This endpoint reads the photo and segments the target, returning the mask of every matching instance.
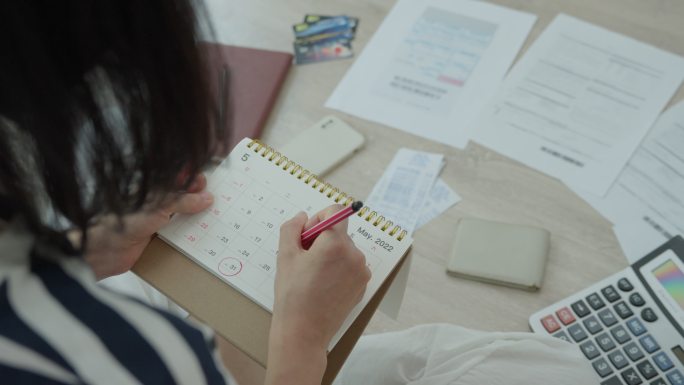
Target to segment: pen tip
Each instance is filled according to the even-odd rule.
[[[359,210],[363,207],[363,202],[361,201],[356,201],[352,203],[351,207],[353,210],[355,212]]]

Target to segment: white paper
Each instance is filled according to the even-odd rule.
[[[582,197],[615,225],[615,232],[626,255],[631,262],[643,256],[677,234],[684,235],[684,151],[684,102],[680,102],[663,113],[639,148],[635,152],[633,156],[605,197],[599,197],[583,191],[576,191]]]
[[[663,108],[678,88],[684,76],[684,58],[667,52],[565,15],[559,15],[544,32],[512,70],[491,106],[486,109],[474,139],[482,144],[561,180],[573,188],[587,191],[600,196],[606,193]]]
[[[525,40],[536,19],[533,15],[482,2],[463,0],[399,0],[327,102],[326,106],[437,141],[462,148],[467,144],[474,121],[495,92]]]
[[[620,245],[630,265],[645,256],[667,241],[670,237],[664,235],[663,230],[657,228],[643,220],[635,220],[637,221],[622,222],[614,226],[613,230]]]
[[[429,194],[444,164],[444,155],[418,151],[402,148],[397,153],[384,173],[364,202],[371,208],[386,217],[394,223],[399,225],[410,234],[413,232],[427,200]]]
[[[443,179],[439,178],[436,181],[429,194],[417,222],[416,230],[438,216],[452,206],[460,201],[461,197],[449,187]]]

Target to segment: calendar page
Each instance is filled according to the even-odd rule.
[[[334,198],[340,193],[328,185],[320,184],[315,188],[306,183],[306,177],[296,178],[301,171],[296,165],[283,170],[284,163],[276,166],[277,158],[272,157],[273,153],[263,156],[264,151],[256,152],[257,145],[247,146],[253,141],[245,137],[209,177],[207,189],[214,194],[214,204],[204,212],[190,216],[178,215],[158,233],[161,238],[267,310],[272,312],[274,297],[274,284],[280,225],[291,218],[299,211],[305,211],[309,216],[334,203]],[[364,216],[352,215],[349,219],[349,234],[355,244],[364,254],[372,276],[362,300],[352,311],[331,343],[331,349],[367,304],[408,249],[412,241],[408,235],[399,240],[399,233],[389,234],[394,226],[382,230],[382,223],[376,223],[377,217],[366,220],[370,211],[362,209]]]

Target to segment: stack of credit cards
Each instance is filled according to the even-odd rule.
[[[303,64],[334,60],[352,57],[353,53],[351,43],[354,37],[360,19],[344,15],[338,16],[329,16],[309,14],[305,16],[304,21],[293,25],[293,29],[295,37],[294,47],[296,64]]]

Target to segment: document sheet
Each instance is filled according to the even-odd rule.
[[[421,227],[438,216],[452,206],[460,201],[461,197],[454,191],[447,184],[442,178],[438,178],[435,182],[426,199],[426,201],[417,220],[416,229]]]
[[[410,234],[414,231],[428,199],[429,194],[433,187],[444,164],[444,155],[418,151],[402,148],[397,153],[386,170],[369,195],[365,200],[366,204],[379,212],[394,223],[400,223],[403,229]]]
[[[675,235],[684,235],[684,151],[684,102],[680,102],[663,113],[639,148],[635,152],[633,156],[605,197],[599,197],[585,192],[577,191],[583,198],[607,218],[613,222],[616,235],[626,255],[631,262],[641,257]]]
[[[464,0],[399,0],[326,103],[326,106],[440,142],[462,148],[467,144],[472,125],[488,101],[493,96],[536,20],[536,16],[483,2]]]
[[[605,194],[664,107],[678,88],[684,76],[684,58],[661,50],[627,37],[561,14],[548,27],[511,71],[494,101],[486,110],[478,125],[474,140],[482,144],[561,180],[573,188],[587,191],[597,195]]]

